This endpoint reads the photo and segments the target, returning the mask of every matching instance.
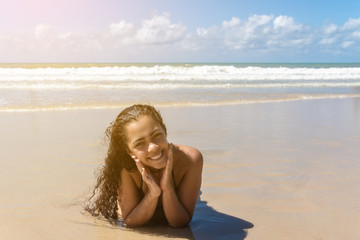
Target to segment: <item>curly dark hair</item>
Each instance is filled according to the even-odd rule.
[[[112,223],[115,223],[117,219],[117,199],[118,197],[117,190],[121,183],[120,173],[123,167],[130,172],[138,171],[137,170],[135,162],[127,152],[128,147],[127,144],[126,127],[130,122],[138,120],[140,117],[145,115],[150,117],[162,127],[167,136],[167,130],[159,111],[149,105],[137,104],[124,109],[110,125],[106,131],[106,138],[109,144],[108,150],[104,165],[100,169],[97,174],[97,182],[92,191],[92,195],[88,198],[84,208],[94,216],[102,215]]]

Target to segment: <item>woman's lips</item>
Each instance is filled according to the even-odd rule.
[[[159,154],[153,157],[149,157],[150,160],[156,160],[160,159],[163,155],[163,151],[162,150]]]

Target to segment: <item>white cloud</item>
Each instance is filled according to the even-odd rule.
[[[199,28],[196,30],[196,34],[201,37],[205,37],[208,36],[209,30],[204,28]]]
[[[111,36],[116,37],[128,37],[134,34],[135,28],[134,30],[134,25],[125,21],[121,21],[118,23],[114,23],[110,24],[109,29]]]
[[[337,25],[335,24],[329,24],[331,25],[324,26],[323,29],[323,33],[326,34],[331,34],[337,31],[338,29]]]
[[[271,14],[270,16],[266,15],[254,15],[250,17],[249,16],[248,22],[247,24],[249,28],[255,28],[269,23],[273,18],[273,17]]]
[[[350,41],[345,41],[347,42],[343,42],[341,45],[342,48],[347,48],[354,44],[354,42]]]
[[[340,27],[335,24],[330,24],[322,26],[319,36],[318,35],[319,40],[319,44],[324,47],[326,47],[327,51],[331,51],[344,54],[346,53],[351,54],[355,53],[360,50],[358,46],[360,45],[360,19],[355,19],[351,18]]]
[[[107,44],[113,45],[113,47],[130,44],[134,43],[134,38],[136,34],[136,28],[133,23],[131,23],[127,22],[123,20],[117,23],[113,23],[107,28],[103,34],[103,36],[99,36],[100,40],[101,38],[106,39]]]
[[[180,40],[185,37],[186,28],[182,23],[176,24],[171,23],[170,19],[168,14],[157,15],[154,13],[152,17],[144,20],[138,25],[123,20],[117,23],[112,23],[106,30],[103,37],[106,41],[116,45],[118,47],[122,47],[130,45],[140,45],[144,46],[148,45],[161,44],[174,43]]]
[[[328,24],[315,28],[298,23],[291,16],[253,15],[246,19],[241,19],[233,16],[230,20],[225,20],[219,25],[214,25],[207,28],[200,26],[193,32],[189,31],[184,24],[171,22],[169,14],[155,14],[149,18],[138,22],[121,21],[109,24],[102,32],[88,34],[72,32],[60,32],[51,26],[44,24],[37,25],[30,33],[14,34],[0,34],[0,62],[12,61],[138,61],[160,59],[166,60],[170,56],[175,59],[180,56],[191,61],[193,55],[207,61],[216,61],[216,57],[227,57],[248,56],[255,55],[259,56],[280,54],[284,55],[309,54],[319,55],[323,52],[337,54],[360,54],[360,19],[351,18],[342,25]],[[211,60],[206,57],[211,55]]]
[[[265,15],[254,15],[249,17],[247,21],[240,21],[240,19],[234,17],[229,21],[224,21],[222,24],[222,30],[218,33],[223,35],[223,44],[228,47],[235,49],[242,49],[247,47],[252,48],[257,48],[260,43],[265,40],[258,37],[267,33],[269,28],[269,23],[273,17]]]
[[[275,30],[279,30],[294,31],[299,30],[301,29],[301,25],[296,24],[293,18],[292,17],[284,16],[279,16],[275,18],[273,22],[274,28]]]
[[[333,38],[326,38],[322,39],[319,43],[322,45],[327,45],[331,44],[335,42],[335,39]]]
[[[229,21],[224,21],[222,25],[224,37],[224,44],[231,49],[250,49],[248,48],[257,49],[263,51],[269,51],[283,47],[288,47],[293,46],[297,47],[309,44],[312,40],[301,24],[296,24],[294,19],[292,17],[284,16],[279,16],[275,18],[273,15],[254,15],[249,17],[247,21],[241,21],[237,18],[233,18]]]
[[[360,28],[360,18],[356,19],[351,18],[343,25],[343,29],[347,30],[351,30],[358,29]]]
[[[52,31],[50,26],[49,25],[41,24],[40,24],[35,27],[34,34],[36,39],[41,39],[45,38],[52,37],[53,31]]]
[[[360,31],[355,31],[357,32],[353,32],[352,35],[352,36],[358,40],[360,40]]]
[[[207,28],[199,28],[196,30],[196,34],[197,36],[202,38],[203,39],[207,38],[208,39],[213,38],[211,39],[215,39],[221,35],[217,26],[212,26],[212,27],[205,29]]]
[[[148,44],[154,44],[169,43],[174,42],[184,37],[184,35],[186,28],[183,24],[171,24],[169,18],[165,14],[160,16],[155,16],[152,18],[147,20],[143,20],[142,27],[137,30],[136,36],[136,40],[141,43]]]
[[[240,19],[236,17],[231,17],[233,18],[229,21],[223,21],[222,26],[224,28],[233,27],[240,24]]]

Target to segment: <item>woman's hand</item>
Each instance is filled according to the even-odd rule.
[[[170,143],[169,146],[168,153],[168,157],[167,164],[163,171],[162,177],[160,181],[160,187],[163,193],[166,192],[168,192],[174,190],[174,185],[172,176],[173,166],[173,144]]]
[[[140,173],[143,180],[147,185],[149,190],[149,193],[157,197],[161,195],[161,190],[159,186],[155,181],[153,177],[150,172],[151,171],[147,171],[144,166],[140,161],[134,154],[132,157],[133,158]]]

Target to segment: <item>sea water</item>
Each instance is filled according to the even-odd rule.
[[[222,105],[301,100],[312,99],[345,98],[360,97],[360,63],[308,64],[279,63],[275,64],[208,64],[172,64],[71,64],[0,64],[0,111],[24,111],[117,108],[136,103],[148,103],[158,106],[181,106]]]

